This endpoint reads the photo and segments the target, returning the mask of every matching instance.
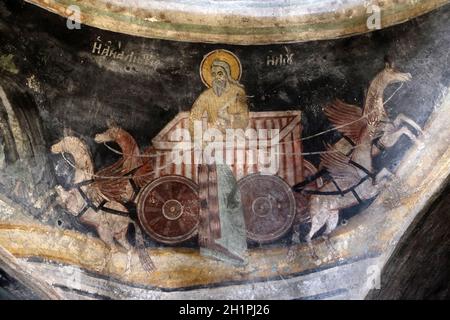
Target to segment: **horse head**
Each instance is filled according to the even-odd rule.
[[[363,109],[364,111],[364,115],[368,116],[370,122],[374,123],[378,123],[381,118],[386,114],[384,107],[384,92],[387,86],[393,83],[406,82],[412,79],[411,73],[405,73],[398,70],[390,59],[386,56],[385,61],[385,66],[382,71],[379,72],[371,82],[367,91]],[[371,127],[375,130],[375,125]]]
[[[119,127],[114,123],[108,122],[109,128],[105,131],[101,133],[96,134],[94,139],[96,143],[101,143],[114,142],[118,144],[121,150],[116,152],[122,154],[124,161],[123,167],[130,170],[142,165],[142,160],[140,156],[140,152],[139,147],[136,142],[132,135],[123,129]],[[112,147],[107,147],[110,149]]]
[[[54,154],[62,154],[67,153],[71,154],[73,158],[75,163],[71,163],[66,159],[73,168],[74,166],[75,172],[74,183],[78,183],[87,180],[91,179],[94,172],[94,168],[92,159],[88,148],[86,144],[79,138],[72,136],[66,136],[58,142],[51,146],[51,152]]]
[[[57,154],[65,152],[64,151],[64,144],[63,140],[62,140],[57,143],[53,144],[51,147],[51,151],[53,154]]]
[[[380,72],[379,76],[382,81],[386,86],[393,83],[403,82],[407,82],[412,80],[412,77],[410,73],[405,73],[398,70],[395,66],[394,62],[388,57],[386,57],[385,60],[385,65],[384,69]]]
[[[114,126],[109,128],[105,131],[101,133],[96,134],[94,139],[96,143],[102,143],[114,141],[117,141],[121,132],[119,131],[123,130],[118,127]]]

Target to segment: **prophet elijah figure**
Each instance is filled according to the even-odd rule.
[[[247,261],[246,255],[247,251],[246,230],[244,216],[240,194],[235,177],[228,164],[211,162],[207,164],[200,164],[198,168],[200,205],[199,237],[200,251],[202,255],[210,257],[236,265],[245,265]],[[249,118],[249,112],[244,88],[239,82],[241,74],[241,65],[239,59],[231,52],[224,50],[215,50],[205,56],[200,67],[200,73],[203,83],[208,87],[195,101],[190,112],[189,123],[189,129],[193,138],[195,122],[201,121],[205,114],[207,118],[207,129],[215,128],[225,133],[227,129],[244,129],[248,126]]]
[[[190,132],[192,137],[194,132],[194,125],[195,121],[201,121],[204,114],[207,113],[207,122],[209,128],[216,128],[220,130],[224,133],[226,129],[246,129],[249,119],[249,114],[245,89],[239,82],[241,71],[241,65],[237,57],[229,51],[223,50],[216,50],[205,56],[200,67],[200,72],[203,83],[209,88],[204,90],[194,103],[190,112]]]

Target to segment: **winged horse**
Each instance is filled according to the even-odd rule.
[[[154,179],[155,158],[154,156],[155,152],[152,146],[147,148],[141,153],[138,145],[132,135],[112,122],[107,123],[109,127],[106,131],[96,134],[94,139],[96,143],[102,143],[115,153],[120,154],[121,158],[115,163],[105,168],[100,170],[95,179],[100,188],[102,193],[110,199],[123,203],[131,202],[137,194],[138,190],[145,186]],[[130,174],[131,172],[134,179],[130,180],[117,179],[115,180],[101,178],[100,176],[121,176]],[[119,145],[120,151],[112,148],[107,145],[108,142],[114,142]]]
[[[324,169],[331,179],[316,191],[302,189],[299,184],[293,187],[294,191],[310,194],[308,209],[311,222],[311,228],[305,239],[311,251],[312,257],[317,258],[311,243],[311,239],[322,227],[326,226],[324,233],[325,240],[337,226],[339,218],[339,212],[343,209],[354,206],[363,201],[374,197],[396,177],[384,167],[377,174],[373,174],[372,157],[379,153],[381,148],[387,148],[393,146],[403,134],[415,142],[420,143],[416,136],[422,133],[421,128],[412,120],[403,114],[399,114],[394,121],[390,120],[384,107],[383,94],[386,87],[393,83],[410,81],[412,77],[409,73],[403,73],[396,70],[391,62],[386,62],[385,67],[370,83],[363,108],[336,100],[324,109],[324,113],[339,132],[350,139],[354,145],[353,150],[350,154],[344,154],[335,146],[327,145],[327,151],[321,154],[321,163],[319,169]],[[294,232],[292,240],[295,244],[299,242],[299,232]],[[414,134],[408,126],[403,126],[404,122],[409,125],[415,130]]]
[[[128,252],[128,258],[127,271],[128,271],[133,248],[128,241],[126,235],[130,224],[135,225],[136,248],[142,266],[148,272],[154,271],[155,267],[145,248],[142,232],[139,225],[129,217],[128,210],[124,205],[110,197],[106,196],[101,190],[106,188],[102,183],[94,179],[98,174],[94,174],[94,168],[93,161],[86,143],[77,137],[73,136],[67,136],[52,146],[50,151],[55,154],[71,154],[74,160],[73,166],[75,170],[75,175],[70,189],[66,190],[60,186],[55,187],[58,195],[57,201],[62,205],[73,215],[77,216],[81,222],[95,227],[100,238],[110,249],[112,254],[116,249],[115,241]],[[126,180],[121,177],[113,177],[110,183],[114,186],[127,184]],[[120,172],[124,170],[120,165],[113,166],[109,171],[116,171]],[[110,186],[106,190],[115,189]]]

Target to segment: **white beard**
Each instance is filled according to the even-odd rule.
[[[220,97],[223,93],[225,90],[227,86],[227,82],[226,81],[218,80],[213,80],[212,84],[212,88],[215,94]]]

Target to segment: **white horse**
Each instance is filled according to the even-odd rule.
[[[62,186],[57,186],[58,202],[66,208],[68,212],[78,217],[81,222],[92,226],[95,228],[101,240],[108,246],[112,253],[118,250],[115,241],[128,253],[127,272],[129,269],[133,248],[126,238],[129,225],[133,224],[135,228],[136,238],[136,247],[139,258],[143,267],[148,273],[155,269],[153,262],[145,249],[142,232],[139,225],[128,216],[128,211],[125,206],[116,201],[112,201],[103,195],[93,180],[94,174],[94,169],[92,159],[86,144],[78,138],[73,136],[67,136],[50,148],[53,154],[71,154],[74,160],[73,166],[75,170],[75,174],[72,188],[66,191]]]
[[[369,87],[365,101],[364,108],[346,104],[338,100],[331,104],[324,110],[329,119],[340,132],[352,140],[355,146],[351,154],[347,155],[341,152],[332,146],[328,146],[328,150],[321,155],[321,162],[320,169],[325,169],[332,178],[316,191],[304,190],[305,193],[311,194],[308,204],[308,210],[311,222],[311,228],[305,239],[309,246],[313,257],[317,258],[311,243],[312,237],[325,225],[324,237],[328,240],[328,235],[338,226],[339,212],[343,209],[354,206],[363,201],[374,197],[394,179],[395,175],[384,168],[377,174],[373,174],[372,157],[380,152],[379,147],[374,144],[375,140],[385,147],[392,147],[404,134],[417,143],[421,143],[408,127],[401,126],[405,123],[409,124],[416,130],[416,134],[421,134],[423,130],[413,121],[401,113],[394,121],[390,121],[384,108],[383,95],[385,88],[391,83],[410,81],[412,75],[395,70],[392,64],[387,63],[384,69],[374,78]],[[295,232],[292,239],[294,243],[299,243],[299,233]],[[294,185],[294,190],[298,191]]]

